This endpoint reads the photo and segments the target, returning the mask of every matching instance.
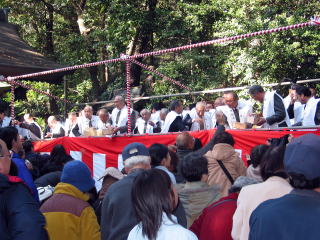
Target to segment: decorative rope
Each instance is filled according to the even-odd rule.
[[[14,109],[15,94],[14,92],[15,86],[14,84],[11,84],[11,101],[10,105],[11,109],[11,114],[10,114],[12,121],[15,117],[15,113],[14,111],[15,107]]]
[[[277,32],[285,31],[293,29],[302,28],[309,26],[315,25],[319,25],[320,24],[319,17],[314,17],[308,22],[281,27],[276,28],[267,30],[263,30],[256,32],[244,34],[218,39],[192,44],[187,45],[173,48],[146,53],[129,56],[130,59],[140,58],[149,56],[154,55],[159,55],[172,52],[176,52],[185,50],[189,50],[193,48],[202,47],[215,44],[220,44],[229,41],[248,38],[250,37],[269,34]]]
[[[171,78],[166,76],[165,75],[161,73],[156,70],[151,69],[151,68],[144,64],[134,59],[130,59],[130,61],[136,64],[150,72],[155,74],[163,78],[164,79],[169,81],[175,84],[176,85],[180,86],[180,87],[185,89],[189,91],[192,91],[192,89]]]
[[[27,89],[32,90],[40,94],[47,95],[49,97],[56,99],[56,100],[66,102],[71,104],[71,102],[67,100],[63,99],[60,98],[56,96],[51,94],[38,89],[34,88],[31,86],[18,81],[12,80],[12,78],[8,77],[6,78],[0,78],[0,81],[4,81],[12,85],[17,85]]]
[[[218,39],[213,40],[199,43],[182,46],[174,48],[166,49],[147,53],[139,54],[127,57],[130,59],[134,59],[154,55],[158,55],[171,52],[176,52],[184,50],[191,49],[197,47],[201,47],[235,40],[249,38],[249,37],[262,35],[294,29],[307,27],[315,25],[320,25],[320,17],[315,16],[308,22],[282,27],[250,33],[239,35]],[[8,77],[8,80],[24,79],[34,77],[46,75],[61,72],[68,71],[95,66],[123,61],[123,58],[119,58],[113,59],[96,62],[79,65],[72,66],[58,69],[50,70],[36,73],[21,75],[20,76]]]
[[[123,60],[119,58],[115,58],[117,59],[113,59],[101,61],[97,62],[78,65],[62,68],[51,70],[44,71],[35,73],[27,74],[11,77],[7,77],[8,80],[13,80],[31,78],[41,76],[48,75],[60,72],[71,71],[84,68],[88,68],[91,67],[105,64],[119,62]]]
[[[128,131],[127,129],[128,135],[130,135],[132,134],[131,123],[131,62],[127,60],[126,60],[125,65],[126,63],[126,84],[127,94],[126,98],[127,104],[128,113],[127,114],[128,118],[127,125]],[[121,55],[123,56],[121,57],[126,59],[127,57],[126,55]]]

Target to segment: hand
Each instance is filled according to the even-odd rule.
[[[17,120],[12,120],[12,124],[15,125],[20,125],[22,123]]]
[[[121,128],[117,127],[113,129],[113,134],[116,134],[120,129]]]
[[[266,119],[264,118],[260,118],[256,124],[256,125],[260,126],[264,124],[265,122],[266,124]]]
[[[45,138],[49,138],[52,137],[52,133],[50,132],[48,132],[45,137]]]
[[[30,171],[33,170],[33,166],[31,162],[27,160],[25,160],[25,164],[29,171],[30,169]]]
[[[147,122],[153,127],[156,126],[154,125],[156,124],[151,121]]]
[[[199,118],[197,118],[192,121],[194,122],[198,122],[196,123],[202,124],[203,123],[203,119]]]

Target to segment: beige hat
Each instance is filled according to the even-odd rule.
[[[113,167],[108,167],[107,169],[106,167],[104,174],[97,180],[100,180],[108,175],[116,179],[121,180],[124,176],[117,168]]]

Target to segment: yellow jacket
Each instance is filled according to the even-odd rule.
[[[82,192],[72,185],[65,183],[59,183],[56,187],[53,196],[42,205],[40,209],[46,218],[47,226],[46,226],[50,239],[51,240],[100,240],[100,228],[94,211],[87,201],[89,199],[89,195]]]

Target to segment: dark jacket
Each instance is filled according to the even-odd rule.
[[[12,161],[14,162],[18,169],[18,177],[22,179],[31,190],[35,200],[38,202],[39,202],[38,192],[33,180],[31,173],[28,169],[25,164],[25,161],[19,157],[20,156],[16,153],[13,153],[12,157]]]
[[[261,204],[255,209],[251,215],[249,223],[250,223],[250,232],[249,239],[253,240],[257,239],[262,240],[268,239],[269,240],[282,240],[287,239],[294,240],[298,240],[302,239],[307,240],[319,239],[320,233],[319,223],[320,215],[320,193],[312,190],[302,190],[294,189],[291,193],[279,198],[266,201]]]
[[[50,157],[50,155],[46,154],[41,155],[41,154],[33,152],[28,152],[30,153],[26,153],[26,155],[25,159],[31,162],[33,167],[33,169],[31,172],[34,179],[39,178],[41,174],[41,170],[48,161]]]
[[[44,175],[35,180],[34,182],[37,187],[44,187],[49,185],[53,187],[54,187],[60,182],[61,174],[63,172],[59,171],[53,171],[55,172],[51,172]]]
[[[275,114],[271,116],[266,118],[267,123],[270,125],[274,124],[275,123],[283,121],[286,117],[286,110],[284,106],[283,101],[277,94],[274,94],[274,110]],[[279,123],[279,127],[287,127],[287,124],[284,122],[280,124]]]
[[[176,151],[179,160],[177,170],[179,171],[175,174],[176,180],[176,182],[179,183],[185,183],[186,181],[181,172],[181,161],[183,161],[183,158],[190,153],[194,152],[192,151],[194,150],[186,149],[177,149],[177,153]]]
[[[101,226],[102,240],[126,240],[129,234],[133,227],[139,223],[134,213],[131,198],[131,190],[133,182],[136,176],[144,170],[140,169],[136,169],[131,172],[128,176],[110,186],[103,200],[102,206],[101,219]],[[179,224],[185,227],[187,226],[187,223],[185,213],[183,207],[181,203],[179,203],[177,209],[173,213],[177,218]]]
[[[0,240],[44,240],[48,239],[47,233],[45,229],[45,220],[38,208],[38,205],[33,198],[31,193],[27,186],[17,177],[7,176],[0,174]]]

